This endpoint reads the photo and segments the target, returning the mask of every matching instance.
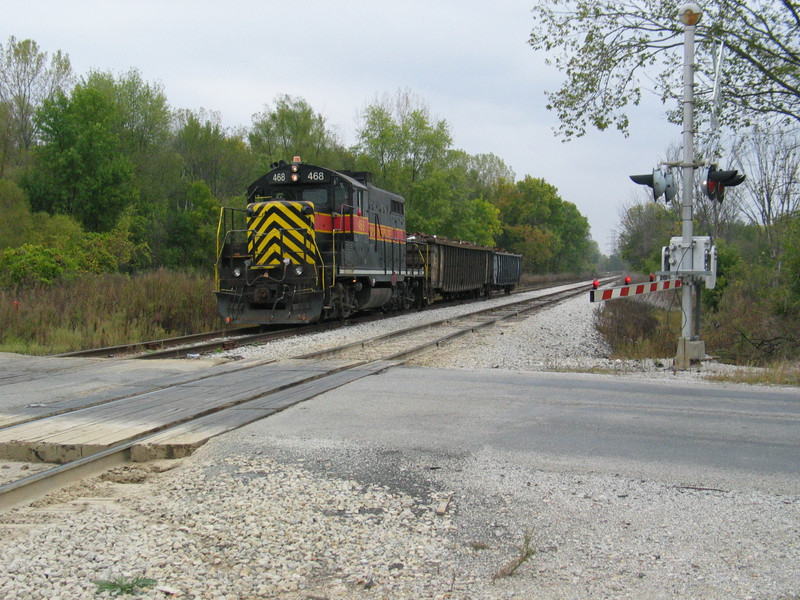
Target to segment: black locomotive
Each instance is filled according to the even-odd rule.
[[[296,156],[292,163],[274,163],[271,170],[247,188],[247,209],[222,208],[217,239],[216,292],[219,314],[228,322],[253,324],[311,322],[332,318],[344,319],[355,312],[372,309],[391,310],[427,305],[439,298],[463,296],[487,296],[496,291],[510,292],[519,282],[522,256],[424,235],[405,236],[405,199],[373,185],[369,172],[336,171],[303,163]]]

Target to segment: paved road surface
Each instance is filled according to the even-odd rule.
[[[408,450],[461,458],[486,448],[516,456],[524,463],[539,464],[546,461],[610,471],[669,478],[685,485],[728,485],[737,483],[800,491],[800,396],[797,389],[710,385],[591,375],[396,368],[377,376],[366,378],[250,426],[240,436],[254,435],[269,444],[324,447],[339,440],[394,451]]]

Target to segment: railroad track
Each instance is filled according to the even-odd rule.
[[[495,326],[501,322],[521,317],[581,294],[585,293],[592,286],[586,285],[578,288],[553,293],[500,306],[474,311],[462,316],[448,318],[411,327],[340,346],[303,355],[297,358],[314,359],[341,358],[365,361],[386,361],[403,362],[441,345],[484,328]]]
[[[229,350],[239,347],[255,344],[266,343],[298,335],[305,335],[383,319],[409,313],[416,309],[389,313],[370,313],[360,314],[349,318],[345,321],[328,321],[317,323],[292,326],[250,326],[141,342],[62,353],[51,356],[62,358],[66,357],[79,358],[125,358],[148,359],[185,358],[222,350]],[[478,302],[478,300],[457,300],[437,304],[435,308]],[[516,294],[543,289],[547,286],[535,286],[528,288],[520,288],[511,293]]]
[[[67,418],[72,429],[77,416],[82,423],[90,423],[93,410],[98,423],[114,420],[104,416],[137,404],[151,411],[146,419],[138,412],[125,414],[125,418],[141,424],[139,428],[132,427],[119,437],[107,436],[110,440],[106,448],[99,442],[87,445],[93,453],[89,456],[72,456],[77,445],[59,441],[49,444],[41,444],[13,458],[17,460],[39,460],[65,463],[31,476],[0,486],[0,511],[128,462],[187,455],[211,437],[242,426],[273,413],[371,374],[375,374],[476,330],[519,317],[587,291],[591,284],[582,284],[493,308],[480,308],[460,317],[442,320],[299,356],[291,360],[252,362],[240,365],[231,362],[220,372],[191,375],[174,386],[156,389],[136,395],[109,398],[99,403],[31,418],[0,422],[0,445],[21,435],[26,427],[40,435],[50,427],[57,431],[59,418]],[[181,403],[168,395],[194,388],[195,399],[188,403]],[[251,385],[246,389],[238,389],[234,386],[249,381]],[[200,385],[203,391],[201,403],[196,397]],[[246,369],[252,370],[246,377],[241,374]]]

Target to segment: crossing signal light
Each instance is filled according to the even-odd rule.
[[[747,177],[743,174],[739,174],[737,170],[717,170],[716,165],[711,165],[702,184],[706,194],[709,199],[718,201],[722,203],[724,196],[724,191],[726,187],[733,187],[742,183]]]
[[[631,180],[640,185],[647,185],[653,189],[653,197],[656,202],[663,194],[666,202],[670,202],[674,198],[677,193],[677,188],[674,176],[671,171],[663,171],[659,169],[654,169],[652,174],[640,175],[633,175],[629,176]]]

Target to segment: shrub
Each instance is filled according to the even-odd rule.
[[[0,286],[5,288],[28,287],[39,285],[52,285],[58,277],[67,272],[77,270],[77,263],[58,250],[30,244],[24,244],[20,247],[7,249],[0,256]]]

